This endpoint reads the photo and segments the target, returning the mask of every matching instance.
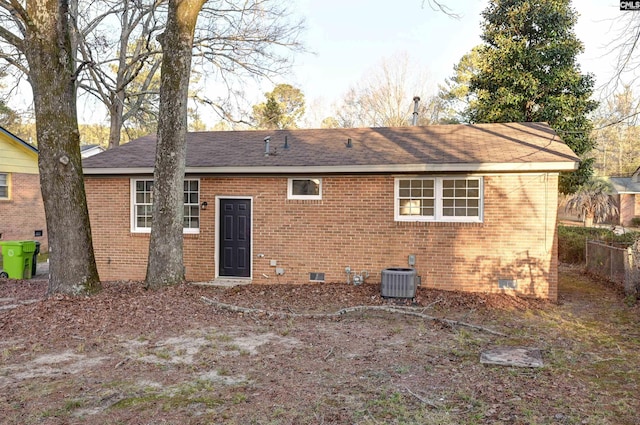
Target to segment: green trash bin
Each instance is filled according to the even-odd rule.
[[[35,250],[35,241],[4,241],[0,243],[1,247],[2,245],[3,268],[8,277],[14,279],[30,279],[32,276],[32,265],[33,253]]]

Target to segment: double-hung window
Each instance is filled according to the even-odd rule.
[[[483,181],[481,177],[412,177],[408,178],[395,178],[395,221],[431,221],[454,222],[482,222],[483,212]]]
[[[6,173],[0,173],[0,199],[4,199],[5,200],[9,199],[9,175]]]
[[[131,231],[135,233],[149,233],[151,228],[153,203],[153,180],[147,179],[131,179]],[[199,197],[199,179],[189,179],[184,181],[184,206],[183,233],[199,233],[200,206]]]

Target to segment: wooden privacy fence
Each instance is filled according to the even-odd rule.
[[[586,242],[586,266],[588,271],[611,281],[622,285],[627,295],[637,296],[640,289],[640,246],[639,242],[630,247],[623,248],[609,245],[600,241],[591,240]]]

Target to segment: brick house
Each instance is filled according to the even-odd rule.
[[[38,150],[34,147],[0,126],[0,240],[35,240],[41,243],[40,251],[47,251],[47,238],[45,212],[40,187],[38,164]]]
[[[619,224],[626,226],[631,225],[634,218],[640,219],[640,166],[630,177],[611,177],[609,179],[614,189],[614,197],[619,207]]]
[[[184,227],[186,279],[193,281],[234,278],[256,283],[346,282],[346,266],[355,271],[368,270],[370,283],[380,282],[381,270],[390,267],[407,267],[410,254],[424,286],[438,289],[496,293],[501,292],[553,299],[557,298],[557,189],[559,172],[575,170],[579,160],[548,125],[542,123],[453,125],[419,127],[209,132],[188,134]],[[147,136],[84,160],[85,182],[98,268],[102,279],[144,279],[150,232],[155,136]]]

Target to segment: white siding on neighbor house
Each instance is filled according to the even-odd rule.
[[[32,151],[27,147],[3,134],[0,134],[0,172],[13,173],[38,174],[38,158],[37,153]]]

